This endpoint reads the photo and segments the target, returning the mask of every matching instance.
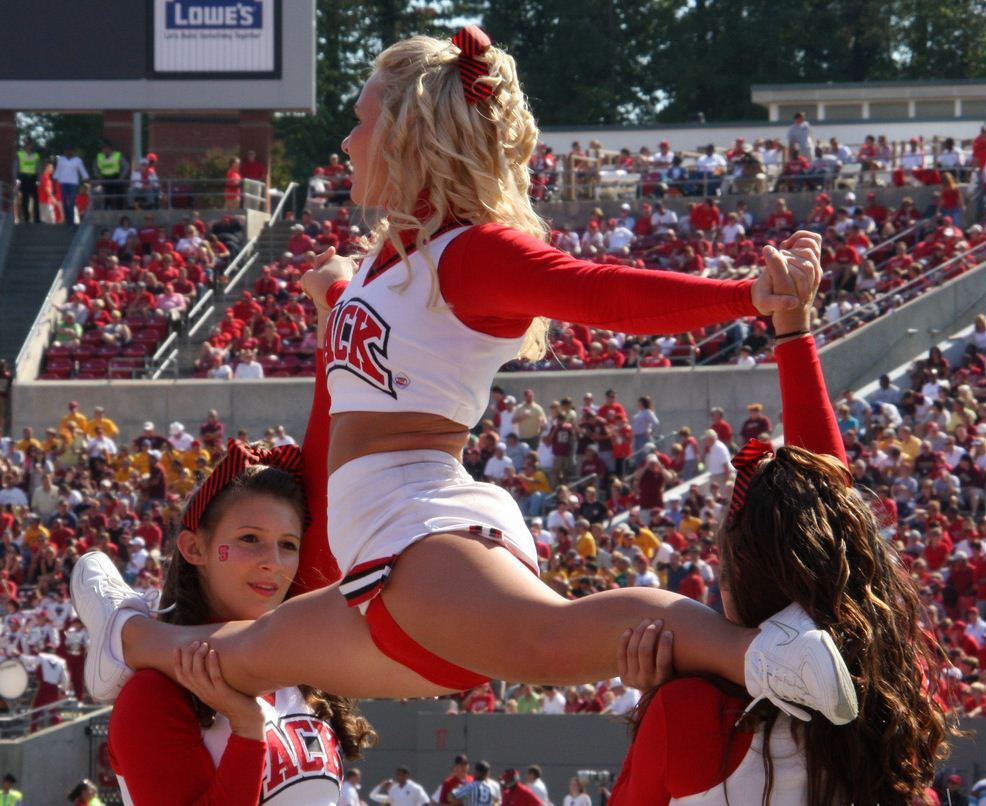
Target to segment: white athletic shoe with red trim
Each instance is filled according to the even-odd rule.
[[[829,634],[819,628],[800,605],[793,603],[760,625],[760,632],[748,648],[745,659],[745,678],[747,691],[755,698],[746,711],[765,698],[789,715],[806,722],[811,719],[810,713],[799,706],[804,706],[819,712],[833,724],[842,725],[854,720],[858,714],[857,696],[848,668]]]
[[[84,676],[86,687],[95,701],[106,703],[113,702],[133,672],[123,661],[122,638],[122,626],[130,617],[138,615],[149,616],[149,608],[144,599],[124,582],[112,560],[103,552],[93,551],[83,555],[73,569],[70,588],[72,602],[79,617],[88,629],[91,644],[85,658]]]

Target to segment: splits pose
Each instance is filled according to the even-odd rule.
[[[546,229],[530,205],[528,163],[538,137],[510,58],[472,26],[448,41],[416,36],[381,53],[356,105],[357,123],[343,145],[354,166],[352,199],[385,213],[361,265],[329,254],[302,281],[318,307],[325,389],[316,389],[312,425],[326,453],[306,459],[328,469],[325,491],[311,491],[312,515],[327,528],[328,546],[341,574],[340,591],[327,589],[295,597],[254,621],[180,627],[153,621],[101,554],[84,556],[72,578],[75,604],[93,636],[85,677],[94,698],[111,701],[134,669],[152,668],[173,677],[173,650],[197,639],[218,651],[226,681],[241,692],[255,694],[305,683],[348,696],[426,696],[473,687],[487,678],[569,684],[611,677],[617,672],[612,650],[626,627],[660,617],[675,633],[674,665],[681,672],[712,672],[804,719],[812,708],[836,724],[851,721],[858,711],[854,683],[832,637],[797,604],[778,602],[779,614],[759,625],[737,626],[690,599],[655,589],[620,589],[569,602],[538,580],[534,543],[514,499],[502,488],[473,481],[458,461],[469,430],[481,418],[494,374],[508,359],[543,354],[548,317],[634,333],[675,333],[743,316],[768,314],[809,304],[820,280],[818,235],[801,231],[765,253],[767,268],[755,281],[728,282],[582,262],[545,245]]]

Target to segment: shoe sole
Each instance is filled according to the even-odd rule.
[[[94,700],[101,703],[112,702],[112,698],[97,696],[93,682],[98,676],[96,672],[97,664],[97,654],[87,650],[84,665],[84,680],[85,686],[90,696]],[[89,564],[85,559],[86,555],[83,556],[73,569],[70,581],[70,596],[77,615],[80,611],[76,603],[80,595],[78,588],[82,585],[83,568]],[[101,646],[105,640],[105,632],[109,628],[112,618],[104,622],[102,630],[96,641],[97,636],[91,633],[91,646]],[[88,630],[89,625],[85,625]]]
[[[835,713],[827,718],[835,725],[844,725],[854,720],[858,715],[858,701],[854,685],[851,676],[842,656],[828,632],[820,630],[823,644],[827,651],[827,659],[834,669],[837,686],[838,696]]]

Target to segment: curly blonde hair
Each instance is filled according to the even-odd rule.
[[[374,73],[381,85],[381,110],[371,138],[371,151],[381,155],[386,174],[379,206],[385,214],[370,236],[371,251],[390,241],[409,269],[401,290],[411,281],[407,253],[397,233],[409,229],[417,231],[416,245],[432,271],[429,308],[442,307],[437,268],[426,247],[432,236],[449,218],[477,224],[498,223],[546,241],[548,229],[532,207],[528,193],[530,183],[528,164],[538,141],[538,130],[519,84],[514,58],[492,45],[479,59],[486,63],[490,74],[476,80],[492,86],[492,96],[473,105],[466,101],[458,65],[459,49],[449,41],[418,35],[390,46],[375,59]],[[518,353],[523,359],[543,356],[548,320],[535,318]],[[373,176],[367,176],[367,186],[375,184]]]

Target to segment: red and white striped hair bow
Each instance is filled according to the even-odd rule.
[[[458,59],[460,75],[466,100],[470,104],[476,104],[480,99],[492,97],[493,92],[492,85],[476,80],[489,75],[489,66],[479,58],[492,44],[490,37],[475,25],[469,25],[460,30],[452,39],[452,43],[461,50]]]
[[[746,495],[749,484],[764,458],[775,455],[771,443],[752,438],[731,461],[737,473],[728,515],[729,519],[734,519],[745,502]]]
[[[209,504],[232,480],[250,466],[261,465],[278,468],[291,475],[303,489],[302,460],[301,450],[295,445],[286,445],[270,449],[260,448],[229,438],[226,456],[218,463],[209,477],[196,491],[187,506],[182,523],[183,528],[194,531],[198,528],[202,515]]]

